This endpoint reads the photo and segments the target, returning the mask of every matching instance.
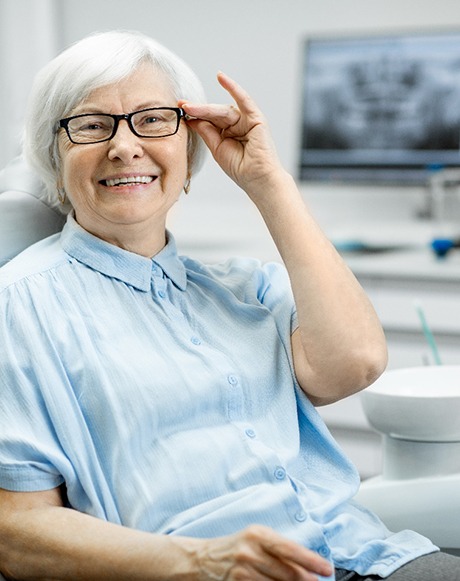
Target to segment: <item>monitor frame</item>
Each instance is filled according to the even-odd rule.
[[[410,185],[425,184],[434,171],[443,168],[460,167],[460,30],[426,30],[356,35],[313,35],[304,39],[302,46],[304,60],[302,72],[301,130],[299,172],[299,181],[331,181],[335,182]],[[390,106],[392,97],[396,102],[395,107]],[[436,147],[429,147],[430,143],[437,143]]]

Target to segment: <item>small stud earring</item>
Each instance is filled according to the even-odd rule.
[[[57,190],[57,194],[59,201],[62,204],[60,205],[64,205],[66,201],[66,193],[64,189],[62,188],[58,188]]]

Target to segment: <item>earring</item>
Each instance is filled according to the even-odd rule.
[[[64,189],[62,188],[58,188],[57,190],[57,194],[59,201],[62,204],[60,205],[64,205],[66,201],[66,193]]]
[[[183,191],[184,189],[185,194],[188,194],[190,190],[191,184],[191,179],[192,178],[188,177],[184,185]]]

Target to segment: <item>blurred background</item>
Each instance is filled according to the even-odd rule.
[[[61,50],[91,32],[115,29],[134,29],[149,34],[183,57],[201,78],[209,101],[226,102],[230,100],[215,80],[219,69],[234,77],[252,95],[269,120],[280,157],[288,170],[298,179],[300,190],[319,222],[341,250],[375,304],[384,325],[390,347],[390,368],[432,363],[413,304],[414,299],[422,301],[444,362],[459,364],[460,355],[460,260],[454,252],[441,262],[431,253],[427,243],[440,231],[432,209],[433,195],[431,183],[405,184],[324,179],[300,179],[299,166],[301,151],[304,104],[305,41],[311,38],[460,32],[460,0],[233,0],[9,0],[0,0],[0,168],[20,153],[22,121],[33,78],[38,69]],[[180,251],[209,261],[220,260],[232,255],[252,255],[264,260],[277,259],[277,253],[254,207],[209,158],[202,172],[193,179],[190,195],[182,198],[172,213],[170,226],[176,236]],[[322,412],[331,428],[357,464],[364,478],[380,471],[379,437],[370,430],[356,397]],[[460,214],[457,190],[455,209]],[[460,235],[460,218],[455,224]],[[460,102],[448,105],[460,109]]]

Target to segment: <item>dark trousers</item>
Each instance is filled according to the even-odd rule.
[[[417,558],[403,566],[388,577],[388,581],[460,581],[460,558],[446,553],[438,552]],[[336,581],[378,581],[383,578],[375,575],[365,576],[361,576],[356,573],[340,569],[336,569]]]

